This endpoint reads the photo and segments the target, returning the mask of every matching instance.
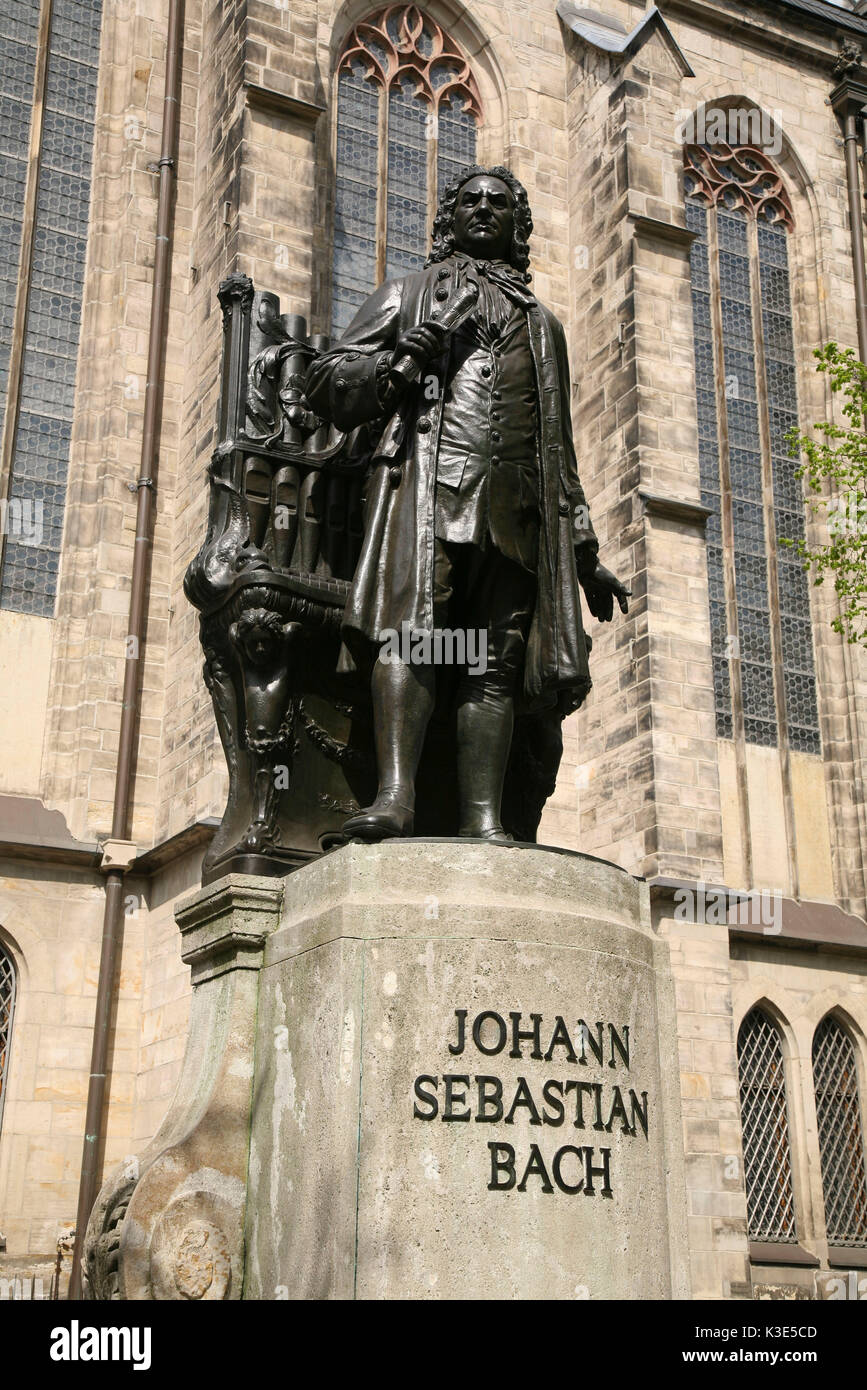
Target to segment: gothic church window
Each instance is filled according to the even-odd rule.
[[[40,39],[40,5],[37,0],[0,0],[4,44],[0,58],[0,171],[4,192],[0,229],[0,404],[2,410],[5,519],[0,584],[0,607],[43,616],[53,616],[67,482],[88,229],[102,0],[51,0],[47,39]],[[13,330],[17,305],[24,310],[24,334],[16,361]]]
[[[15,1002],[16,980],[15,969],[11,958],[0,945],[0,1127],[2,1127],[3,1108],[8,1076],[8,1064],[11,1046],[12,1026]]]
[[[848,1034],[833,1015],[827,1015],[818,1026],[813,1039],[812,1059],[827,1237],[831,1247],[867,1247],[867,1177],[865,1173],[863,1126],[854,1046]]]
[[[346,41],[338,67],[337,92],[336,170],[332,280],[332,333],[341,334],[369,294],[383,279],[402,276],[422,267],[426,257],[430,230],[439,194],[460,169],[475,162],[477,126],[481,111],[478,90],[466,59],[450,36],[414,5],[394,5],[373,14],[355,26]]]
[[[796,1231],[785,1068],[780,1032],[775,1023],[763,1009],[755,1007],[745,1017],[738,1032],[737,1047],[740,1104],[745,1172],[749,1239],[756,1242],[797,1243]]]
[[[717,735],[722,738],[743,737],[746,742],[776,747],[784,736],[791,748],[816,755],[821,751],[817,705],[808,578],[795,551],[780,544],[783,537],[796,541],[804,535],[805,509],[796,461],[789,457],[785,435],[798,421],[789,271],[789,244],[794,216],[785,186],[772,161],[757,148],[722,144],[686,146],[685,153],[686,221],[696,238],[690,250],[702,501],[711,511],[706,532]]]

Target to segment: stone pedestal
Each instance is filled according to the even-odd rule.
[[[646,888],[620,869],[588,857],[541,849],[436,841],[347,847],[286,880],[280,927],[268,938],[260,984],[256,1080],[249,1174],[245,1298],[662,1298],[687,1296],[684,1193],[673,997],[666,945],[652,937]]]
[[[94,1215],[117,1249],[121,1297],[365,1298],[654,1299],[688,1297],[686,1222],[673,997],[667,946],[651,932],[647,888],[611,864],[558,850],[433,840],[347,846],[292,874],[281,886],[235,875],[205,890],[179,911],[186,952],[199,979],[184,1082],[119,1223]]]

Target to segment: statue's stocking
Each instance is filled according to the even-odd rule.
[[[411,667],[401,662],[389,663],[376,661],[372,679],[372,695],[375,743],[379,785],[375,802],[349,819],[343,828],[346,835],[373,840],[394,836],[412,835],[414,821],[415,780],[428,723],[434,706],[435,694],[434,669],[428,666]]]
[[[457,713],[457,765],[460,814],[459,835],[507,841],[501,822],[501,803],[514,723],[514,700],[512,696],[489,690],[482,694],[470,694],[459,702]]]

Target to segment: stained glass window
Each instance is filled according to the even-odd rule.
[[[45,95],[20,390],[7,513],[12,523],[7,529],[0,580],[0,607],[51,617],[54,608],[70,446],[87,239],[102,0],[53,0],[48,45]]]
[[[400,277],[423,265],[427,227],[427,151],[426,130],[429,107],[420,97],[421,83],[406,76],[393,84],[388,93],[388,171],[386,217],[386,278]]]
[[[8,1075],[8,1064],[11,1046],[12,1028],[15,1001],[16,975],[12,959],[0,945],[0,1124],[2,1124],[3,1107]]]
[[[867,1247],[867,1174],[865,1170],[863,1127],[854,1046],[847,1032],[831,1014],[821,1021],[813,1037],[812,1058],[827,1236],[830,1246]]]
[[[780,1035],[777,1026],[763,1009],[756,1007],[746,1016],[738,1032],[737,1051],[749,1237],[756,1242],[793,1243],[797,1241],[791,1161],[785,1067]]]
[[[333,262],[333,316],[336,329],[347,325],[375,283],[377,256],[378,92],[366,78],[366,68],[356,59],[341,71],[338,80],[337,159]]]
[[[0,46],[0,176],[4,195],[0,201],[0,431],[6,404],[10,353],[16,300],[27,177],[34,77],[36,63],[40,0],[0,0],[0,21],[5,41]]]
[[[785,227],[776,223],[758,225],[758,250],[773,482],[773,509],[777,538],[796,540],[804,537],[805,514],[800,480],[795,475],[793,462],[788,455],[785,434],[798,424],[794,349],[789,298],[788,241]],[[781,627],[781,655],[790,746],[806,752],[818,753],[821,747],[818,718],[810,611],[808,574],[790,547],[777,546],[777,561],[779,574],[778,591]]]
[[[785,434],[798,420],[788,261],[788,236],[794,221],[783,182],[769,159],[759,150],[722,144],[686,147],[687,225],[697,236],[690,250],[702,501],[711,511],[707,531],[709,593],[717,735],[733,737],[735,701],[741,709],[745,741],[775,747],[784,715],[790,747],[813,754],[820,751],[808,579],[801,562],[779,540],[803,536],[805,511],[802,489],[785,442]],[[730,537],[731,566],[725,566],[726,537]]]
[[[338,67],[334,233],[332,280],[332,333],[341,334],[367,295],[385,278],[404,275],[424,265],[438,195],[460,169],[475,162],[477,124],[481,114],[478,91],[467,62],[455,42],[415,5],[393,5],[358,23],[349,35]]]
[[[721,522],[719,440],[710,295],[708,232],[708,212],[700,203],[690,199],[686,209],[687,226],[697,235],[691,250],[692,289],[701,498],[703,504],[710,509],[706,530],[713,673],[718,737],[732,737],[732,725],[725,585]]]

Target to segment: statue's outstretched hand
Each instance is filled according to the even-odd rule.
[[[592,574],[581,579],[590,612],[598,621],[607,622],[612,620],[614,599],[616,598],[622,613],[628,613],[628,598],[631,594],[631,590],[625,587],[612,572],[598,562]]]

